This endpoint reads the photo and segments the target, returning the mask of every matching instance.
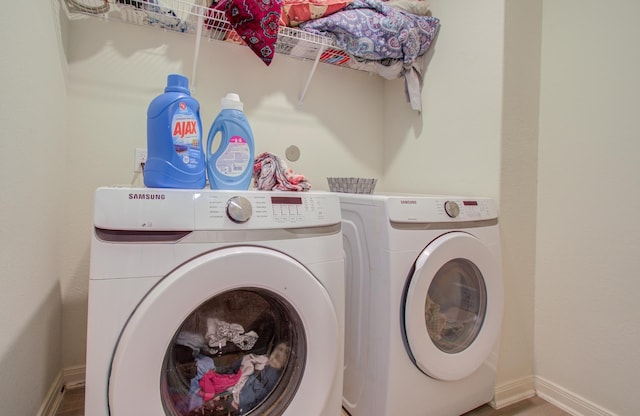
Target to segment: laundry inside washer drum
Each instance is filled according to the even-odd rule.
[[[301,381],[306,357],[306,342],[300,317],[290,304],[274,293],[258,288],[243,288],[222,293],[204,303],[188,316],[176,333],[166,353],[163,365],[162,398],[165,411],[168,415],[178,415],[233,416],[256,412],[260,414],[280,414],[292,399]]]

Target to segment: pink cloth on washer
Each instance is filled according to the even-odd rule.
[[[311,185],[306,180],[305,175],[296,174],[293,170],[288,168],[284,161],[278,156],[268,152],[264,152],[255,158],[253,175],[255,187],[260,190],[305,191],[311,190]]]

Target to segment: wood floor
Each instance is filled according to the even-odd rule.
[[[561,410],[538,397],[534,397],[514,404],[499,410],[496,410],[487,405],[478,408],[462,416],[570,416],[570,414]],[[63,400],[55,416],[84,416],[84,388],[76,388],[65,391]],[[347,414],[343,411],[343,416]]]
[[[84,396],[85,390],[82,386],[78,388],[76,388],[65,390],[63,394],[63,399],[60,405],[55,414],[55,416],[84,416]]]
[[[493,409],[489,405],[485,405],[469,412],[464,414],[463,416],[570,416],[572,415],[556,407],[542,399],[536,396],[519,402],[498,410]]]

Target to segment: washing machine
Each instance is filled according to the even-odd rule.
[[[345,194],[341,197],[345,254],[346,303],[345,361],[343,407],[353,416],[456,416],[490,401],[494,395],[496,367],[503,309],[503,290],[497,208],[492,199],[444,196],[361,195]]]
[[[310,415],[335,416],[340,413],[343,375],[344,296],[344,266],[339,201],[331,193],[191,190],[105,187],[95,191],[94,226],[91,247],[88,314],[85,412],[86,416],[193,415]]]

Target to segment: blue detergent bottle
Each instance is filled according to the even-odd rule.
[[[228,93],[221,101],[222,109],[214,121],[209,132],[206,149],[207,163],[207,170],[210,188],[224,190],[248,190],[251,183],[255,154],[253,134],[247,119],[243,111],[243,105],[236,93]],[[212,154],[212,145],[218,136],[220,137],[216,152]]]
[[[150,103],[147,113],[147,159],[144,169],[144,183],[146,187],[161,188],[175,188],[198,189],[204,188],[206,184],[206,162],[202,144],[202,127],[200,115],[200,106],[197,100],[192,97],[189,89],[188,80],[185,76],[177,74],[170,74],[163,94],[157,97]]]

